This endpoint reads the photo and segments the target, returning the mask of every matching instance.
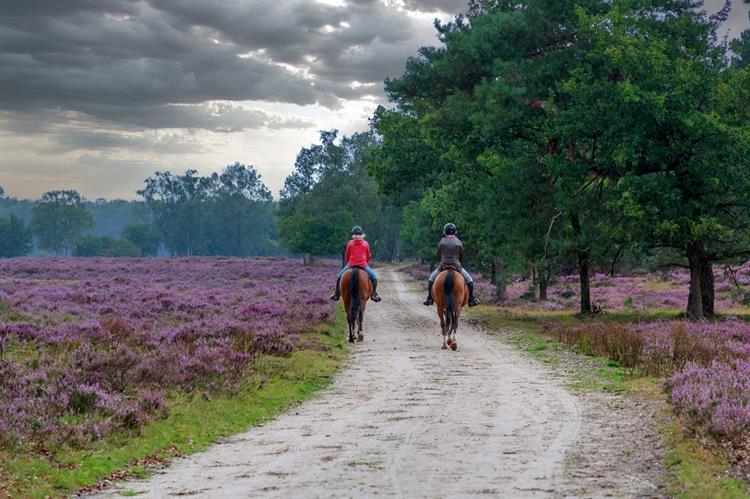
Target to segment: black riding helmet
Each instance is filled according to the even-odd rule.
[[[443,232],[445,235],[456,235],[457,231],[455,224],[451,223],[446,223],[444,227]]]
[[[364,234],[363,229],[359,226],[354,226],[351,230],[351,234],[354,235],[362,235]]]

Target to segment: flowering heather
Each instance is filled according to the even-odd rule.
[[[669,271],[654,273],[641,273],[633,275],[612,277],[602,273],[591,274],[591,300],[605,311],[634,310],[640,311],[667,310],[682,310],[686,307],[689,288],[689,272],[684,269],[674,269]],[[528,279],[517,280],[507,285],[506,300],[499,302],[493,297],[493,286],[477,273],[472,273],[475,280],[475,287],[480,297],[486,302],[492,301],[502,306],[539,310],[577,311],[579,307],[579,275],[558,276],[548,285],[548,301],[527,299],[532,282]],[[718,311],[728,311],[747,304],[748,299],[742,295],[732,281],[721,268],[714,268],[715,288],[715,306]],[[427,265],[413,264],[403,269],[416,280],[426,280],[429,273]],[[737,283],[750,291],[750,261],[736,270]]]
[[[750,323],[737,319],[713,323],[698,323],[683,321],[661,321],[634,324],[598,321],[570,325],[546,324],[546,330],[564,343],[585,354],[605,356],[620,363],[624,367],[633,368],[648,374],[669,376],[665,385],[675,411],[684,416],[687,423],[696,428],[703,428],[717,437],[734,437],[750,432]]]
[[[659,310],[682,310],[686,307],[689,288],[689,272],[684,269],[675,269],[665,272],[612,277],[601,273],[591,275],[591,300],[604,310],[636,310],[640,311]],[[576,311],[579,306],[579,278],[577,274],[555,278],[548,288],[548,302],[525,303],[523,306],[539,309]],[[737,295],[736,288],[722,270],[717,267],[714,271],[715,287],[715,305],[717,310],[729,310],[743,305],[742,298]],[[508,287],[508,299],[503,305],[518,305],[525,301],[520,298],[529,288],[530,282],[526,280],[512,283]],[[750,266],[746,264],[739,269],[737,276],[740,285],[750,284]]]
[[[164,394],[171,390],[228,389],[236,379],[252,367],[251,359],[259,353],[287,353],[301,345],[297,334],[332,316],[333,304],[326,298],[337,267],[332,262],[308,268],[284,259],[185,258],[159,259],[54,258],[0,260],[0,446],[24,442],[45,445],[65,443],[82,444],[119,429],[139,429],[143,423],[167,410]]]

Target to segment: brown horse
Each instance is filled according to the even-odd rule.
[[[345,272],[342,277],[340,285],[349,328],[349,342],[354,343],[354,333],[355,325],[357,328],[357,341],[362,342],[364,339],[362,324],[367,301],[370,297],[372,293],[372,285],[368,275],[363,269],[355,266]]]
[[[458,347],[455,335],[457,331],[459,318],[462,308],[468,304],[468,288],[463,277],[460,272],[452,268],[447,268],[438,275],[433,285],[433,295],[441,325],[443,337],[443,349],[450,348],[455,351]]]

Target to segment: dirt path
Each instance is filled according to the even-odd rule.
[[[465,320],[459,328],[459,352],[442,351],[434,309],[421,306],[421,297],[409,290],[397,272],[381,269],[382,303],[368,304],[364,343],[353,346],[348,366],[338,376],[330,389],[273,421],[226,440],[206,452],[180,459],[148,480],[129,482],[107,492],[115,496],[126,490],[153,496],[187,495],[213,497],[357,497],[362,496],[449,497],[485,494],[504,497],[631,496],[658,495],[647,470],[639,471],[638,466],[622,469],[620,453],[605,451],[625,438],[637,447],[639,437],[616,430],[594,414],[605,401],[589,402],[565,389],[553,373]],[[602,445],[605,463],[595,456]]]

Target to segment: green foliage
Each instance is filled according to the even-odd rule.
[[[86,230],[93,226],[93,220],[85,205],[85,200],[77,191],[69,190],[60,190],[45,193],[32,209],[31,229],[38,239],[38,246],[42,249],[52,251],[59,254],[69,254],[76,239]]]
[[[294,170],[287,178],[281,193],[281,199],[277,213],[281,241],[287,249],[295,253],[320,256],[341,253],[350,235],[351,226],[362,225],[368,235],[374,257],[390,260],[396,256],[399,226],[401,221],[401,211],[386,199],[378,195],[376,182],[365,171],[377,142],[373,134],[368,132],[355,134],[336,143],[337,130],[321,132],[321,143],[301,150],[297,157]]]
[[[161,236],[156,228],[151,223],[132,221],[125,226],[122,233],[122,238],[132,243],[139,248],[141,256],[157,256],[161,240]]]
[[[731,46],[734,53],[733,60],[733,64],[738,68],[744,68],[750,66],[750,29],[746,29],[741,34],[739,39],[733,41]]]
[[[130,241],[125,239],[114,239],[108,236],[97,236],[90,235],[82,237],[76,241],[73,251],[73,256],[86,257],[98,256],[111,257],[137,257],[141,256],[141,250],[137,245]]]
[[[0,218],[0,258],[7,257],[14,257],[26,255],[31,251],[33,244],[32,232],[22,220],[12,214],[7,218]]]
[[[550,2],[543,0],[516,2],[474,1],[467,15],[437,26],[441,47],[423,49],[408,61],[403,77],[386,81],[386,90],[396,109],[376,111],[372,126],[384,137],[370,168],[384,194],[409,198],[402,235],[415,254],[427,254],[433,244],[423,233],[424,227],[439,225],[435,219],[456,221],[478,264],[498,262],[517,272],[537,271],[541,276],[577,266],[581,277],[581,312],[589,312],[588,268],[610,264],[630,248],[631,255],[665,246],[699,255],[697,269],[711,267],[709,262],[748,253],[749,202],[748,75],[737,66],[728,71],[726,48],[717,43],[717,30],[728,9],[708,18],[693,2],[664,0],[604,2],[600,0]]]
[[[401,228],[400,236],[404,246],[405,253],[417,256],[421,259],[427,260],[431,260],[435,258],[436,234],[440,234],[435,226],[437,221],[430,213],[428,208],[424,204],[413,201],[404,207],[403,214],[403,224]]]
[[[153,219],[153,223],[167,248],[175,255],[221,255],[248,256],[273,253],[275,249],[272,239],[274,235],[272,197],[254,167],[237,163],[227,166],[221,173],[215,173],[207,177],[200,177],[195,170],[188,170],[182,175],[176,175],[169,172],[159,172],[145,180],[145,188],[137,192],[144,198],[147,210]],[[149,244],[154,244],[152,233]],[[146,248],[152,253],[153,246]],[[146,241],[140,239],[139,246]]]
[[[141,217],[144,207],[142,201],[128,201],[120,199],[111,200],[107,200],[99,198],[91,202],[87,202],[86,206],[94,221],[94,225],[89,232],[95,235],[108,236],[115,238],[119,237],[127,224]]]

